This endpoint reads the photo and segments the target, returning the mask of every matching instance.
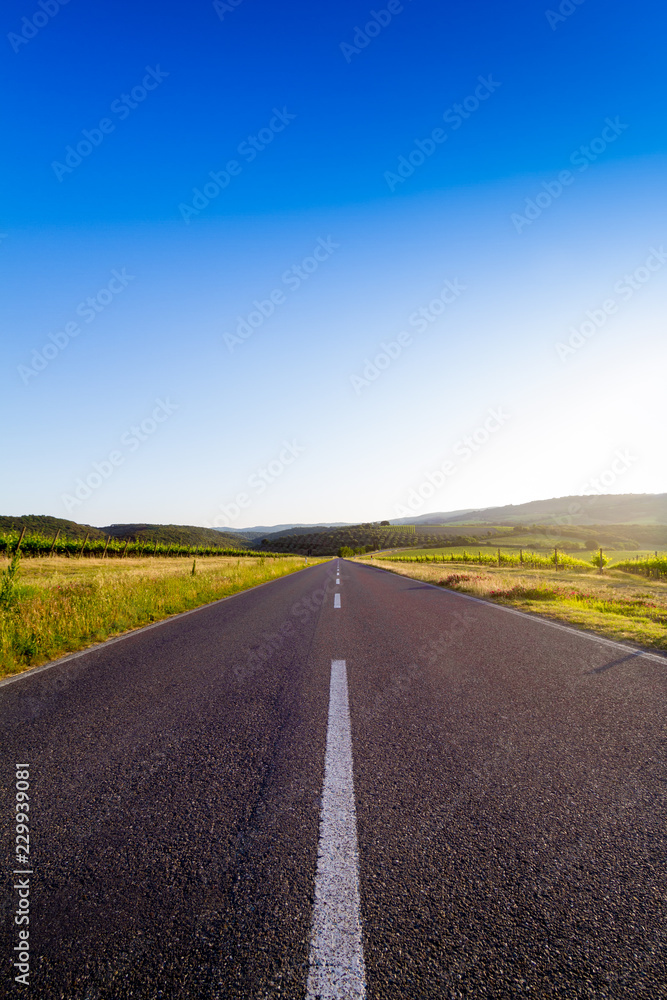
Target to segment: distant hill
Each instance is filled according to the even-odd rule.
[[[522,504],[488,508],[454,516],[444,515],[447,523],[487,524],[543,524],[560,519],[564,524],[589,525],[667,525],[667,494],[627,494],[617,495],[570,496],[529,502]]]
[[[384,548],[468,544],[498,536],[512,529],[526,528],[540,536],[559,534],[583,545],[594,540],[615,548],[662,548],[667,542],[667,493],[614,495],[570,496],[504,506],[433,513],[383,523],[285,524],[239,529],[220,529],[186,525],[135,523],[96,527],[48,515],[0,516],[0,533],[20,530],[53,538],[58,530],[62,539],[83,540],[88,535],[90,542],[108,537],[186,546],[212,546],[261,549],[265,551],[311,553],[315,555],[334,555],[341,547],[379,549]]]
[[[104,530],[99,528],[48,515],[23,515],[21,516],[0,516],[0,532],[21,531],[25,527],[27,532],[49,536],[55,536],[56,532],[60,529],[60,537],[83,540],[87,533],[91,540],[106,538]]]
[[[131,538],[140,541],[149,541],[169,544],[194,545],[212,545],[244,547],[249,547],[249,540],[245,535],[221,533],[217,529],[193,526],[144,524],[114,524],[99,529],[106,535],[118,538]]]
[[[426,514],[410,518],[393,519],[389,522],[393,525],[442,525],[461,516],[479,513],[479,509],[475,508],[471,508],[441,513]]]
[[[293,523],[281,524],[270,526],[256,526],[242,529],[230,528],[220,528],[212,529],[224,533],[241,534],[248,538],[255,538],[264,537],[270,535],[280,535],[297,530],[303,531],[305,529],[326,531],[334,528],[350,526],[349,522],[335,522],[328,524],[324,523],[312,524]]]

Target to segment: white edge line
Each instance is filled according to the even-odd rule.
[[[667,657],[637,647],[601,637],[574,627],[551,621],[543,616],[522,611],[479,598],[417,578],[404,575],[392,570],[388,570],[383,567],[371,567],[407,580],[414,580],[439,592],[444,592],[489,607],[525,618],[533,622],[539,623],[607,646],[659,662],[665,665]]]
[[[139,634],[212,607],[216,605],[242,596],[247,593],[278,582],[286,577],[280,577],[274,580],[266,581],[195,608],[169,616],[158,621],[123,633],[75,652],[0,680],[0,688],[67,662],[81,657]],[[316,567],[308,566],[285,576],[291,576]]]

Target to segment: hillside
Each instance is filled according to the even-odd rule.
[[[406,525],[410,524],[419,525],[441,525],[465,515],[481,513],[479,508],[468,508],[464,509],[446,512],[439,512],[421,515],[410,518],[391,519],[391,525]]]
[[[59,530],[61,539],[79,540],[83,541],[88,535],[89,541],[104,540],[109,536],[116,539],[142,541],[178,545],[194,545],[244,548],[249,547],[249,541],[245,536],[238,534],[224,534],[214,529],[193,526],[134,524],[120,524],[103,527],[96,527],[46,515],[23,515],[21,516],[0,516],[0,533],[25,530],[30,534],[54,537]]]
[[[305,530],[309,528],[311,532],[328,530],[340,527],[353,526],[348,522],[333,522],[329,523],[288,523],[269,526],[255,526],[241,529],[233,528],[216,528],[215,530],[223,533],[240,534],[249,539],[254,539],[273,535],[280,536],[290,533],[297,534],[310,533]]]
[[[451,515],[426,515],[442,517],[447,523],[532,524],[544,524],[550,521],[568,525],[667,525],[667,494],[628,494],[616,495],[571,496],[534,501],[518,505],[509,505],[478,510],[471,513]]]
[[[564,543],[576,548],[590,548],[595,543],[610,549],[664,549],[667,545],[667,494],[570,496],[483,509],[426,514],[414,518],[408,525],[403,518],[395,522],[319,525],[280,524],[260,533],[260,527],[228,530],[187,525],[134,523],[96,527],[48,515],[0,516],[0,533],[19,532],[25,527],[28,533],[53,538],[60,531],[60,539],[81,542],[88,536],[89,543],[108,538],[145,544],[238,548],[261,548],[265,552],[333,555],[344,547],[374,549],[468,545],[503,539],[503,544],[514,544],[513,533],[518,545],[540,547]]]
[[[130,538],[140,541],[147,541],[167,544],[192,545],[216,545],[225,546],[248,547],[249,541],[247,537],[241,534],[225,534],[215,529],[195,526],[143,524],[119,524],[107,526],[100,529],[104,534],[116,538]]]
[[[370,552],[386,548],[417,547],[443,545],[443,533],[429,534],[427,530],[416,531],[414,525],[410,526],[389,527],[370,524],[363,524],[338,529],[300,534],[285,533],[267,536],[259,544],[257,539],[254,543],[258,549],[271,552],[321,556],[335,555],[342,548],[358,549],[363,548]],[[476,536],[486,536],[494,533],[482,530],[477,533],[475,537],[464,534],[460,531],[453,531],[446,539],[446,544],[458,545],[473,544],[476,540]]]
[[[0,516],[0,532],[21,531],[25,528],[28,533],[50,536],[55,536],[56,532],[60,531],[60,537],[77,540],[83,540],[88,533],[90,540],[107,538],[103,529],[48,515],[23,515],[21,516]]]

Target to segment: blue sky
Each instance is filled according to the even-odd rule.
[[[666,14],[657,2],[611,7],[594,0],[512,4],[426,2],[271,5],[265,0],[171,6],[15,0],[3,8],[2,84],[14,96],[5,113],[0,253],[2,257],[3,401],[5,416],[3,513],[50,513],[97,525],[127,520],[244,526],[292,521],[367,520],[581,493],[665,491],[664,412],[666,225],[663,43]]]

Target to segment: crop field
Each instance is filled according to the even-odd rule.
[[[20,534],[16,531],[0,533],[0,553],[8,555],[14,552],[19,544],[22,555],[32,557],[53,555],[58,556],[82,556],[86,558],[101,556],[108,558],[135,556],[168,557],[181,556],[210,556],[231,555],[242,556],[258,554],[246,549],[214,546],[167,544],[142,540],[135,541],[110,537],[105,540],[97,538],[81,540],[69,537],[49,537],[41,534],[31,533]]]
[[[498,565],[498,552],[500,551],[501,565],[528,565],[536,567],[554,568],[554,548],[537,551],[517,545],[507,546],[480,543],[473,546],[456,546],[436,548],[412,548],[407,555],[404,549],[383,551],[382,558],[412,561],[418,560],[445,563],[476,563],[482,565]],[[610,567],[616,566],[641,575],[655,575],[655,570],[667,561],[665,554],[658,553],[657,562],[652,551],[620,550],[602,549]],[[576,566],[583,570],[597,567],[598,552],[575,550],[570,554],[566,546],[557,549],[559,565]],[[653,572],[645,573],[650,568]]]
[[[385,554],[382,558],[394,562],[410,562],[444,564],[451,563],[518,566],[523,565],[539,568],[553,568],[555,564],[554,553],[537,552],[526,550],[522,552],[518,549],[503,547],[477,545],[473,547],[451,547],[439,549],[430,549],[413,550],[408,554]],[[559,551],[558,556],[559,565],[584,570],[592,569],[591,560],[571,556]]]
[[[546,567],[523,565],[507,560],[499,568],[496,562],[477,563],[460,559],[441,561],[412,554],[405,557],[374,556],[373,564],[394,572],[572,625],[611,639],[628,642],[667,653],[667,559],[663,557],[627,562],[605,567],[602,573],[591,565],[565,564],[557,572],[553,563]]]
[[[135,557],[120,559],[49,557],[23,559],[16,557],[7,562],[0,578],[0,676],[11,674],[128,631],[302,569],[307,564],[303,557],[290,556],[278,558],[244,553],[230,557],[212,556],[204,560],[163,557]]]

